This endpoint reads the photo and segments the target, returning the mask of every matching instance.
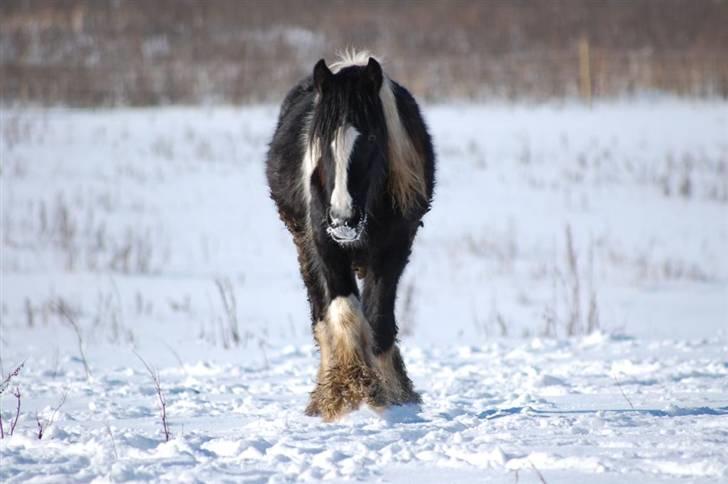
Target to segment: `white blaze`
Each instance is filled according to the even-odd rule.
[[[359,133],[353,126],[343,126],[338,128],[331,144],[332,151],[335,163],[335,183],[330,202],[333,216],[347,218],[352,215],[353,208],[352,199],[347,187],[348,183],[348,169],[351,153],[358,137]]]

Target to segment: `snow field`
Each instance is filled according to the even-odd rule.
[[[21,411],[15,435],[0,441],[2,482],[143,480],[280,482],[317,479],[443,482],[490,479],[509,482],[621,482],[715,482],[728,478],[728,355],[728,104],[659,99],[597,104],[591,109],[576,104],[520,105],[450,105],[423,107],[438,154],[438,182],[433,210],[427,216],[402,283],[398,307],[405,360],[424,402],[421,408],[394,408],[382,416],[365,409],[331,425],[302,415],[318,364],[292,244],[267,195],[262,164],[277,112],[271,106],[99,110],[3,109],[1,142],[2,276],[0,282],[0,367],[3,377],[23,360],[26,365],[0,398],[4,428],[15,414],[14,386],[22,390]],[[153,382],[135,352],[159,370],[173,437],[164,443]],[[38,441],[36,415],[46,425],[44,439]]]

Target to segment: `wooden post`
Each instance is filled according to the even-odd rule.
[[[592,97],[591,63],[590,54],[590,47],[589,42],[586,36],[582,36],[578,43],[579,57],[579,83],[581,96],[591,107]]]

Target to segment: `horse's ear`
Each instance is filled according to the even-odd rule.
[[[313,74],[313,80],[315,88],[318,93],[321,93],[325,82],[329,80],[333,75],[329,69],[324,59],[323,58],[318,61],[314,67]]]
[[[381,87],[383,80],[383,75],[381,66],[377,60],[372,57],[370,57],[367,65],[365,69],[365,73],[367,77],[373,84],[376,92],[378,93]]]

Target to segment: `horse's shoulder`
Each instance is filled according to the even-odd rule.
[[[308,76],[300,81],[290,89],[285,97],[281,106],[280,117],[281,118],[292,111],[294,111],[303,106],[309,106],[312,102],[314,94],[313,82],[311,76]]]
[[[292,149],[296,149],[300,142],[300,135],[305,117],[311,109],[313,102],[313,88],[311,78],[309,77],[299,82],[288,92],[283,101],[280,108],[276,129],[271,144],[271,152],[288,151]]]

